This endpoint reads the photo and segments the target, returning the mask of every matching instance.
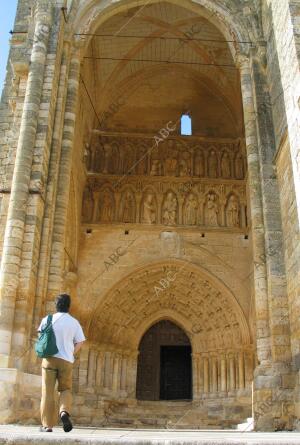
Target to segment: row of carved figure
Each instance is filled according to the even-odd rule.
[[[114,175],[137,175],[166,176],[189,177],[187,176],[233,179],[244,179],[246,167],[244,157],[234,144],[207,144],[206,148],[204,144],[189,148],[178,145],[178,141],[171,139],[165,142],[166,147],[149,145],[149,140],[145,140],[135,139],[134,144],[125,140],[115,141],[112,143],[104,142],[91,146],[87,144],[85,150],[85,161],[87,170],[91,172]]]
[[[241,204],[239,199],[235,194],[231,193],[228,195],[226,201],[221,203],[217,194],[213,190],[200,198],[193,192],[189,193],[184,200],[179,200],[173,191],[169,191],[163,196],[158,196],[151,190],[144,193],[139,203],[137,201],[135,195],[132,190],[128,189],[118,197],[108,188],[93,194],[87,188],[84,193],[82,210],[83,222],[106,223],[118,222],[129,223],[159,224],[170,225],[186,225],[190,226],[201,225],[216,227],[222,226],[233,227],[246,227],[246,206]]]

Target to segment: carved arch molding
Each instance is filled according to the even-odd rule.
[[[168,318],[183,328],[190,338],[194,353],[206,352],[251,347],[251,343],[249,327],[243,312],[234,296],[226,286],[203,270],[187,262],[179,261],[168,261],[168,263],[161,263],[142,268],[116,284],[99,305],[91,321],[89,331],[89,337],[92,342],[106,344],[122,349],[137,350],[140,339],[149,327],[159,320]]]

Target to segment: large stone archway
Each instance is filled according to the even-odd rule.
[[[220,405],[220,413],[217,417],[221,425],[230,425],[242,421],[244,417],[251,414],[252,404],[252,383],[255,364],[255,350],[248,323],[242,310],[234,295],[223,283],[201,268],[189,262],[169,259],[163,262],[150,264],[134,271],[111,289],[94,311],[89,328],[89,346],[81,356],[78,371],[80,376],[87,373],[88,388],[79,382],[78,392],[80,397],[86,397],[91,389],[99,400],[106,400],[107,404],[121,403],[125,406],[136,403],[137,373],[140,342],[148,330],[161,321],[166,320],[182,328],[188,337],[192,350],[192,388],[193,400],[192,411],[201,407],[203,425],[210,421],[209,413],[214,403]],[[94,409],[93,416],[101,418],[102,413]],[[165,346],[172,346],[171,340],[166,340]],[[157,392],[151,397],[155,400],[159,399]]]
[[[263,105],[269,103],[272,79],[264,62],[270,57],[263,41],[262,10],[255,4],[248,8],[241,2],[207,0],[187,1],[73,1],[69,11],[62,13],[55,2],[39,0],[30,22],[28,47],[32,47],[31,60],[20,61],[13,55],[9,76],[13,81],[8,101],[15,134],[19,134],[18,147],[12,137],[7,138],[6,158],[15,158],[5,175],[1,214],[6,223],[1,264],[0,364],[8,369],[16,366],[14,385],[28,373],[39,373],[37,362],[30,353],[30,344],[41,316],[52,309],[54,296],[63,289],[72,292],[74,312],[84,325],[90,339],[77,365],[74,388],[81,405],[76,416],[84,422],[100,421],[102,404],[121,401],[128,405],[135,402],[136,367],[139,341],[152,324],[166,318],[183,327],[193,346],[193,398],[208,409],[208,400],[221,399],[225,408],[219,416],[227,419],[239,405],[239,396],[245,396],[245,416],[250,406],[250,386],[253,381],[256,428],[272,429],[288,425],[293,409],[289,403],[295,375],[291,372],[291,337],[293,344],[293,358],[297,357],[297,325],[294,320],[290,331],[288,312],[297,304],[293,291],[288,306],[278,185],[272,162],[275,148],[271,110]],[[192,115],[194,135],[189,138],[183,137],[175,124],[187,110]],[[27,85],[22,117],[16,111],[16,103],[23,103],[22,88]],[[284,402],[275,394],[278,384],[282,391]],[[271,409],[260,409],[266,398]],[[159,141],[149,155],[149,146]],[[284,169],[279,170],[284,184]],[[285,149],[277,159],[285,158]],[[25,27],[23,14],[19,22]]]

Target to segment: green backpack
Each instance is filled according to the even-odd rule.
[[[43,358],[50,357],[58,353],[58,349],[57,347],[55,334],[53,329],[52,320],[53,316],[48,314],[47,321],[47,325],[43,328],[35,345],[35,351],[38,357]]]

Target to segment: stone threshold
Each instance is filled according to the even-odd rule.
[[[296,432],[280,432],[274,433],[240,432],[233,430],[220,430],[216,431],[208,430],[153,430],[145,429],[141,430],[127,429],[119,429],[107,428],[103,429],[86,427],[76,428],[70,433],[66,434],[59,426],[53,433],[40,433],[37,426],[4,425],[0,426],[0,445],[37,445],[41,444],[46,445],[57,445],[62,443],[66,445],[98,445],[102,444],[115,445],[120,442],[123,445],[135,445],[139,444],[144,445],[152,444],[157,445],[161,444],[168,445],[196,444],[203,445],[249,445],[289,445],[300,444],[300,433]]]

